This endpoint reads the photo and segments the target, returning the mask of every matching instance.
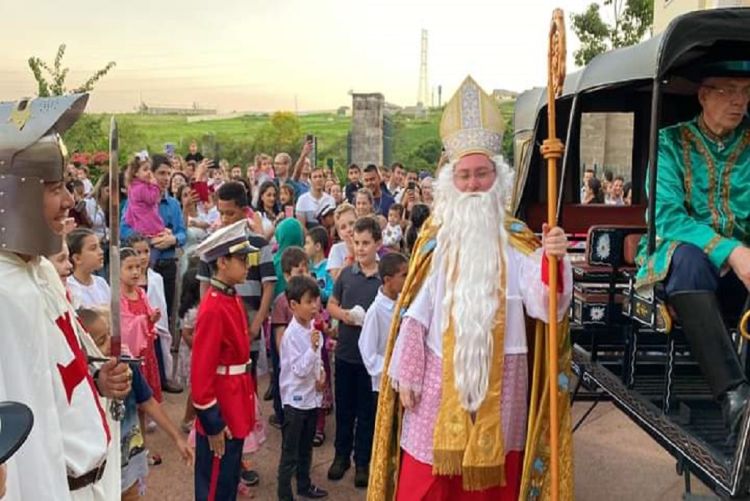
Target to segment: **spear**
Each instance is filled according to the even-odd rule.
[[[120,361],[121,355],[120,272],[120,212],[119,208],[120,200],[119,173],[118,163],[119,141],[117,123],[113,115],[110,122],[109,143],[109,224],[110,235],[109,258],[109,271],[111,295],[110,301],[111,329],[111,355]],[[124,404],[120,401],[113,399],[110,406],[110,412],[114,420],[121,420],[124,416]]]
[[[564,14],[561,9],[554,9],[549,32],[547,101],[548,101],[548,138],[544,140],[541,149],[542,156],[547,162],[547,174],[548,228],[554,228],[557,223],[557,161],[563,156],[564,146],[556,134],[556,120],[555,99],[561,95],[565,77],[565,60],[566,56]],[[549,273],[549,328],[548,355],[550,410],[550,452],[551,500],[557,501],[559,497],[559,446],[558,377],[558,338],[557,305],[558,264],[557,257],[547,256]]]

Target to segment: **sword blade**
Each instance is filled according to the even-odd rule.
[[[111,355],[119,358],[121,354],[120,293],[120,196],[118,159],[119,141],[117,123],[113,115],[110,122],[109,143],[109,187],[110,191],[109,204],[109,220],[110,236],[109,259],[109,274],[111,294],[110,306],[111,320]]]

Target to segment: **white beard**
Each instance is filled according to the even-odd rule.
[[[453,164],[448,164],[441,171],[436,182],[434,220],[439,226],[434,264],[442,268],[446,282],[445,295],[442,301],[442,329],[447,328],[450,318],[455,336],[455,346],[453,359],[455,385],[462,407],[471,413],[477,411],[487,394],[491,364],[497,357],[493,357],[493,332],[496,322],[500,285],[504,286],[505,278],[501,276],[501,261],[505,261],[505,247],[506,237],[504,227],[505,208],[503,187],[507,180],[507,163],[498,168],[498,176],[490,191],[479,193],[461,193],[453,185]]]

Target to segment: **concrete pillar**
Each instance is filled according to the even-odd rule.
[[[363,168],[368,164],[383,165],[383,144],[384,96],[379,93],[357,94],[353,94],[351,137],[351,162],[356,164]]]

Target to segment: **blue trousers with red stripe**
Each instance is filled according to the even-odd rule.
[[[221,459],[215,457],[214,453],[210,450],[208,438],[200,433],[196,433],[196,455],[194,479],[195,487],[195,500],[200,501],[236,501],[240,477],[242,453],[244,440],[240,439],[225,440],[225,452]]]

